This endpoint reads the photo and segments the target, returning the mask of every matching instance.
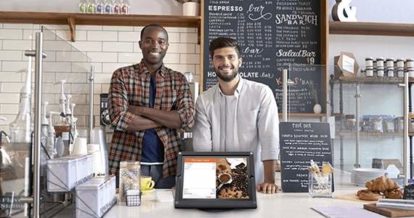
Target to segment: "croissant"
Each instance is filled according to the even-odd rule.
[[[403,192],[398,188],[392,190],[388,190],[384,192],[384,196],[387,198],[394,199],[402,199],[403,197]]]
[[[371,201],[376,201],[383,197],[378,193],[373,192],[369,190],[360,190],[357,192],[357,196],[360,200]]]
[[[382,176],[375,179],[369,181],[365,184],[368,189],[369,190],[375,192],[383,192],[399,188],[399,186],[392,180],[384,176]]]

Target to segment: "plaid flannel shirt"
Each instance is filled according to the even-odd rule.
[[[135,115],[128,111],[128,105],[137,106],[149,107],[149,99],[150,73],[142,61],[140,63],[118,69],[113,73],[110,86],[109,97],[109,112],[114,132],[109,151],[109,167],[110,173],[115,174],[119,173],[119,161],[140,161],[142,152],[142,143],[145,130],[133,132],[127,131],[128,126]],[[154,108],[161,110],[169,111],[173,110],[177,111],[182,122],[181,128],[185,130],[190,130],[194,122],[194,105],[192,96],[189,85],[184,75],[176,71],[167,68],[163,65],[160,70],[156,73],[156,94]],[[163,177],[176,175],[177,157],[179,150],[179,139],[178,130],[165,127],[155,128],[157,134],[164,146],[164,154]]]

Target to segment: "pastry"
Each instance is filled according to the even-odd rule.
[[[395,189],[400,187],[394,181],[384,176],[382,176],[375,179],[368,181],[365,185],[368,189],[369,190],[375,192],[380,192],[384,193],[386,191]]]
[[[234,187],[228,187],[230,188],[225,188],[220,190],[218,197],[224,199],[238,199],[242,198],[242,191],[240,190],[238,190]]]
[[[360,200],[371,201],[376,201],[380,199],[381,198],[382,198],[381,194],[365,189],[366,190],[359,190],[357,193],[357,195]]]
[[[384,196],[387,198],[394,199],[402,199],[403,197],[403,192],[398,188],[392,190],[388,190],[384,192]]]

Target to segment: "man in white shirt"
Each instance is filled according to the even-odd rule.
[[[209,48],[213,66],[218,78],[218,83],[202,94],[198,99],[196,103],[196,108],[195,123],[193,129],[193,145],[195,151],[250,151],[254,153],[257,190],[266,193],[277,193],[277,187],[275,183],[275,162],[279,153],[279,124],[277,107],[274,96],[270,88],[263,84],[243,79],[239,74],[238,70],[242,63],[242,59],[240,55],[240,49],[237,43],[234,39],[221,37],[213,40],[210,44]]]

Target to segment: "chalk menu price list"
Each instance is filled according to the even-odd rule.
[[[324,66],[320,65],[312,65],[294,64],[289,67],[289,80],[290,82],[288,88],[288,111],[300,113],[313,112],[313,108],[315,104],[321,104],[321,96],[320,98],[322,92],[321,88],[322,74],[324,71]],[[276,81],[279,86],[276,89],[274,94],[275,94],[276,99],[282,99],[283,97],[282,83],[282,79],[280,76]],[[279,109],[281,109],[283,101],[279,100],[277,103]]]
[[[209,51],[208,47],[210,42],[217,37],[230,37],[237,40],[241,48],[243,63],[238,72],[245,78],[266,84],[273,90],[277,99],[282,99],[277,93],[281,93],[282,87],[281,80],[282,70],[288,68],[293,64],[319,64],[321,60],[320,41],[320,2],[309,0],[281,0],[277,1],[263,0],[206,0],[205,13],[205,51]],[[304,97],[308,91],[307,87],[295,86],[289,96],[290,112],[312,112],[315,100],[303,101]],[[204,54],[204,69],[203,88],[207,89],[217,83],[216,75],[211,66],[209,54]],[[320,75],[314,75],[322,72],[310,71],[303,80],[310,81],[316,86],[321,84]],[[320,87],[315,87],[318,91]]]
[[[308,168],[310,165],[310,160],[312,160],[320,166],[324,160],[332,164],[332,155],[330,134],[329,123],[295,122],[282,122],[280,125],[280,145],[281,167],[282,188],[283,192],[308,192]]]
[[[274,86],[274,71],[275,67],[274,56],[274,44],[275,40],[273,36],[274,22],[274,1],[256,0],[207,0],[205,10],[206,17],[205,20],[205,50],[208,51],[208,45],[210,41],[218,37],[229,37],[237,40],[242,53],[243,62],[239,71],[243,77],[254,81],[265,82],[269,85]],[[205,64],[205,72],[207,72],[204,76],[204,88],[207,89],[216,83],[216,76],[210,64]],[[205,56],[205,63],[210,61],[208,56]]]
[[[320,103],[321,95],[322,74],[323,72],[318,64],[321,63],[320,7],[320,1],[285,1],[276,1],[275,30],[275,48],[276,52],[275,57],[276,67],[277,71],[276,86],[274,90],[276,99],[282,99],[283,88],[281,71],[284,69],[289,69],[289,78],[294,84],[289,86],[288,97],[289,112],[309,113],[313,113],[313,106]],[[279,110],[282,108],[282,100],[277,101]]]
[[[320,1],[293,1],[285,0],[285,1],[276,1],[275,28],[275,51],[277,71],[280,72],[284,69],[288,69],[291,64],[318,64],[321,62],[320,41],[320,23],[319,19],[320,15]]]

